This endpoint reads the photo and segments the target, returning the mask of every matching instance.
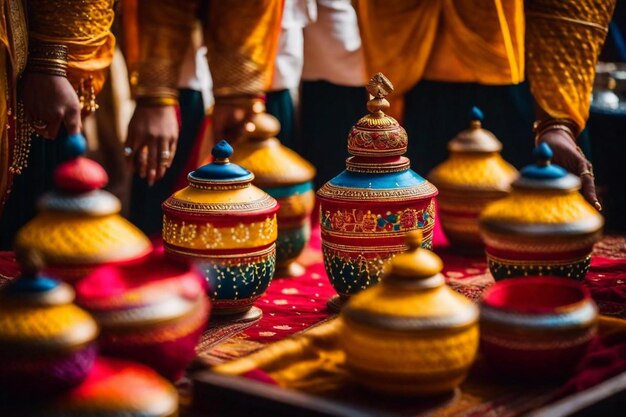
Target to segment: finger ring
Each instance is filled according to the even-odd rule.
[[[133,149],[132,148],[127,146],[127,147],[124,148],[124,154],[125,156],[129,156],[133,153]]]
[[[579,175],[581,177],[585,175],[588,175],[593,178],[594,176],[593,172],[590,170],[586,170],[582,171]]]
[[[42,130],[46,129],[48,125],[45,121],[41,119],[36,119],[38,120],[34,120],[31,124],[34,129],[38,130]]]
[[[160,155],[162,160],[168,160],[171,156],[171,152],[168,150],[163,150]]]

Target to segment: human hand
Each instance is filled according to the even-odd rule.
[[[600,211],[602,209],[596,194],[592,164],[590,163],[571,137],[565,131],[554,129],[545,131],[538,139],[537,143],[545,143],[549,145],[554,154],[552,161],[572,173],[580,177],[582,185],[582,193],[587,201]]]
[[[242,137],[245,132],[245,126],[252,114],[251,107],[234,103],[220,103],[218,99],[214,107],[212,117],[212,123],[214,138],[218,141],[224,139],[232,143]]]
[[[36,133],[47,139],[55,139],[63,122],[69,135],[79,133],[82,129],[80,102],[76,92],[67,78],[61,76],[26,72],[22,79],[22,98],[26,116]]]
[[[129,123],[128,134],[125,146],[125,154],[128,160],[133,163],[141,178],[146,178],[149,185],[153,185],[156,181],[161,179],[170,166],[175,154],[179,133],[179,125],[175,106],[146,106],[138,105]]]

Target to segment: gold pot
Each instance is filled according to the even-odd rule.
[[[346,355],[346,365],[356,381],[372,391],[395,395],[434,395],[452,390],[463,381],[476,356],[478,345],[478,308],[470,301],[447,286],[441,273],[443,266],[441,259],[432,252],[421,248],[422,233],[418,230],[407,234],[408,252],[398,255],[389,262],[381,283],[351,297],[341,312],[343,328],[340,332],[340,344]]]
[[[278,224],[276,276],[300,276],[305,272],[303,267],[295,261],[305,247],[310,237],[310,219],[315,201],[315,196],[312,181],[316,172],[314,167],[294,151],[282,145],[276,136],[280,130],[280,124],[275,117],[265,112],[265,106],[259,101],[252,107],[255,113],[246,127],[246,136],[237,146],[237,151],[230,160],[255,173],[253,184],[262,189],[277,200],[280,206],[277,216]]]
[[[493,133],[481,127],[483,115],[479,108],[473,107],[471,113],[471,122],[469,128],[459,133],[448,145],[450,157],[430,172],[427,178],[439,189],[438,204],[442,227],[447,237],[454,246],[469,251],[483,251],[483,246],[478,227],[478,219],[481,211],[487,204],[507,196],[510,191],[510,184],[517,176],[517,170],[500,156],[502,146]]]

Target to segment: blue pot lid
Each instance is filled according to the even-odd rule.
[[[222,140],[214,146],[211,153],[214,158],[214,161],[199,168],[189,174],[188,177],[191,181],[202,183],[218,184],[222,183],[226,185],[242,183],[249,183],[254,179],[254,175],[249,171],[239,165],[230,162],[229,159],[233,152],[233,148],[226,140]]]
[[[522,169],[519,177],[512,185],[517,188],[545,189],[564,190],[579,189],[581,185],[580,180],[578,177],[569,173],[563,168],[557,165],[551,163],[553,152],[547,143],[542,143],[536,147],[533,153],[536,160],[535,164],[529,165]]]
[[[20,303],[28,303],[33,306],[54,305],[59,305],[72,302],[74,295],[73,289],[66,284],[39,272],[43,265],[43,260],[39,254],[31,250],[22,250],[17,252],[17,258],[22,270],[22,275],[4,287],[1,292],[2,302],[9,301],[14,301]]]

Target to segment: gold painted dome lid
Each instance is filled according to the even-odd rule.
[[[386,266],[381,283],[351,297],[346,306],[342,309],[341,314],[348,326],[352,324],[392,331],[438,330],[452,328],[459,328],[475,324],[478,318],[478,309],[473,303],[447,286],[442,274],[443,262],[435,253],[421,247],[422,234],[419,229],[407,234],[406,241],[409,250],[394,257]]]
[[[515,180],[518,174],[517,170],[503,159],[499,152],[503,147],[493,133],[482,127],[483,113],[478,107],[472,107],[470,114],[470,125],[468,129],[462,131],[447,144],[450,152],[448,159],[436,166],[427,176],[430,181],[443,191],[459,192],[461,197],[470,200],[476,195],[471,192],[476,191],[490,193],[496,196],[501,196],[510,191],[511,182]]]
[[[280,132],[280,123],[276,118],[265,111],[265,105],[259,100],[253,107],[254,113],[246,126],[246,136],[237,146],[237,151],[233,154],[231,161],[253,172],[255,176],[254,184],[262,188],[269,188],[300,184],[313,180],[316,171],[312,164],[307,161],[294,151],[285,146],[275,137]]]
[[[62,163],[55,169],[54,176],[55,189],[41,197],[38,203],[39,211],[37,216],[19,230],[15,242],[16,248],[29,248],[37,250],[44,258],[47,264],[90,265],[106,262],[124,261],[138,258],[145,255],[151,251],[151,244],[147,237],[137,228],[118,214],[121,207],[120,201],[110,193],[101,189],[109,181],[106,172],[98,163],[82,156],[86,150],[86,139],[80,134],[70,136],[64,146],[71,155],[70,159]]]
[[[90,315],[72,303],[75,291],[69,285],[38,273],[43,265],[43,259],[39,253],[31,250],[17,253],[22,272],[22,276],[5,286],[0,292],[0,352],[16,354],[21,351],[30,352],[66,352],[83,346],[95,340],[98,332],[96,323]]]
[[[482,127],[482,122],[484,118],[484,114],[478,107],[474,106],[470,112],[470,125],[468,129],[462,131],[448,143],[448,149],[452,152],[461,152],[484,153],[500,152],[502,149],[502,144],[492,132]]]

